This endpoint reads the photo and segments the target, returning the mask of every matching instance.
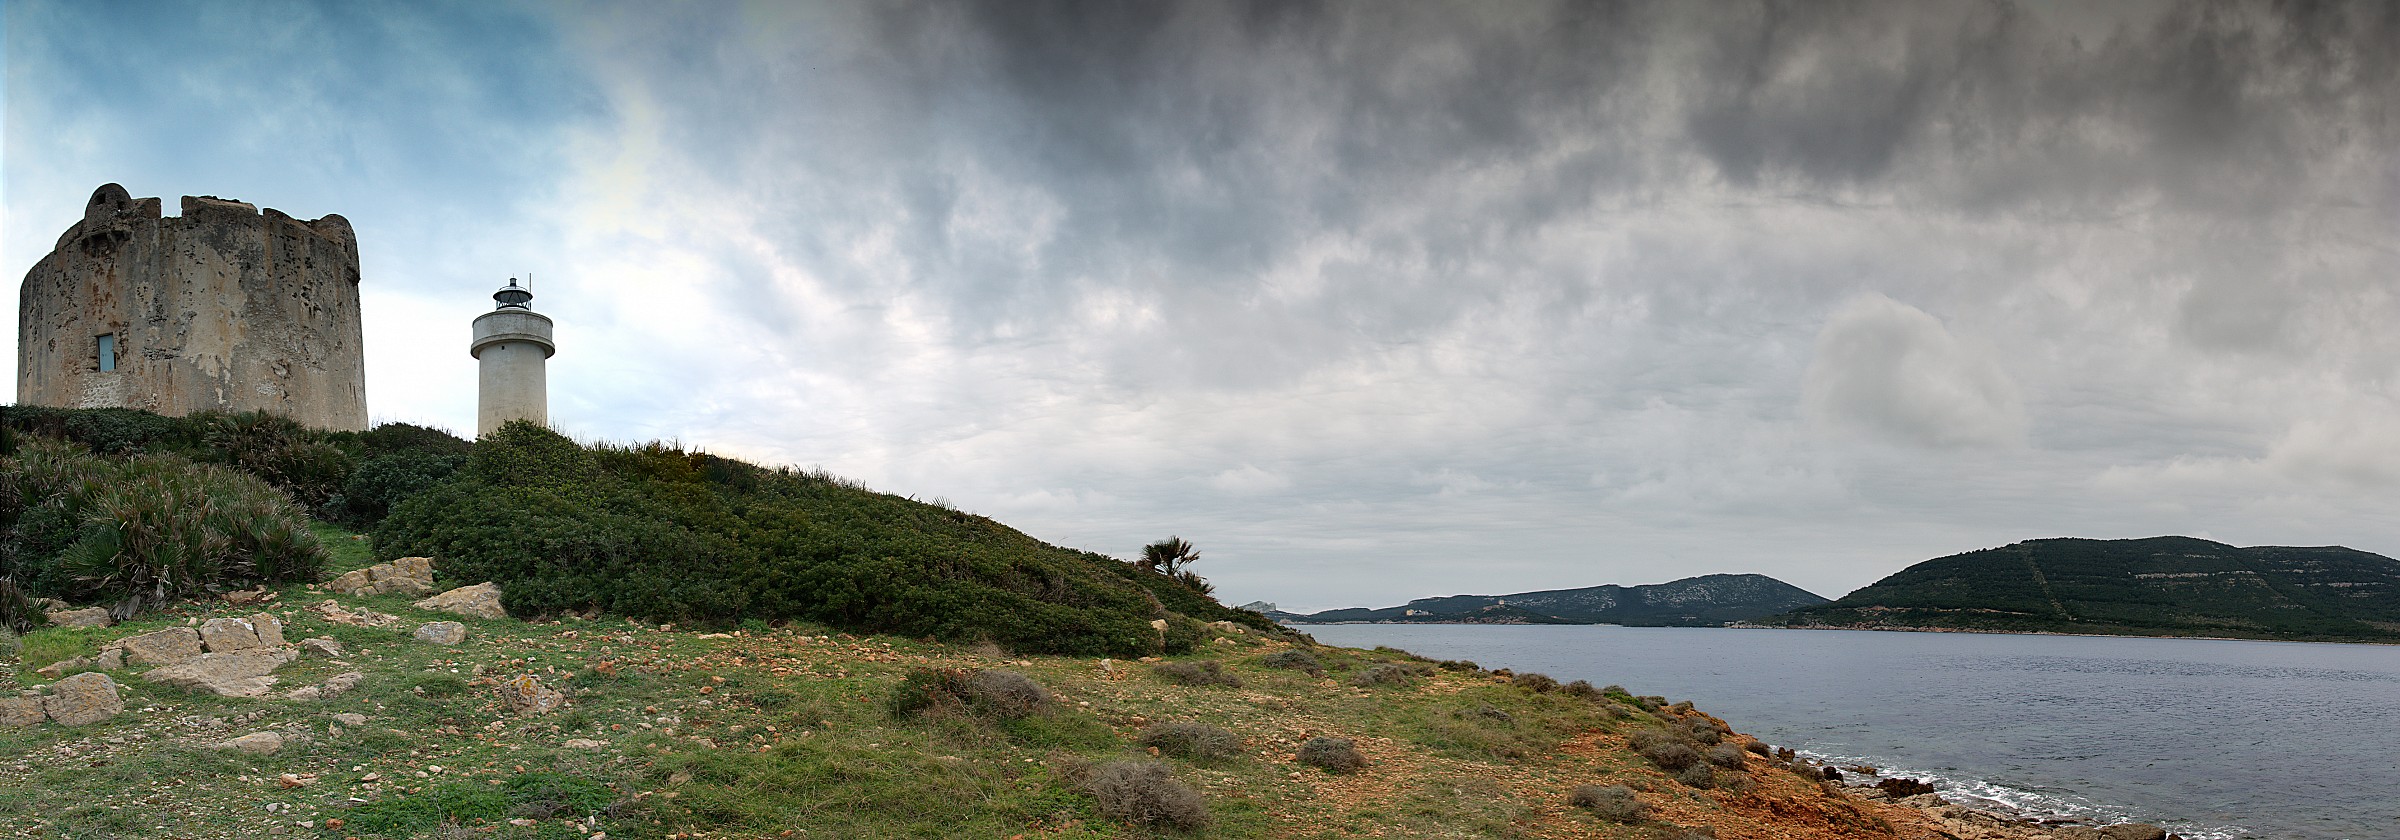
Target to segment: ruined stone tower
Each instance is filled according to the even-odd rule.
[[[479,361],[478,436],[488,435],[511,420],[525,420],[547,426],[546,361],[555,351],[552,320],[530,310],[531,291],[511,278],[506,286],[493,295],[497,308],[480,316],[473,321],[470,354]]]
[[[209,409],[271,411],[314,427],[349,431],[366,429],[358,246],[348,221],[336,214],[307,222],[242,202],[211,197],[182,197],[180,217],[163,217],[159,198],[134,199],[118,184],[106,184],[93,193],[83,216],[27,274],[21,286],[17,402],[58,407],[128,407],[177,416]]]

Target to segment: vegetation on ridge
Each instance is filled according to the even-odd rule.
[[[2237,547],[2185,536],[2122,540],[2046,539],[1938,558],[1915,564],[1838,600],[1760,621],[1777,625],[2173,636],[2210,636],[2304,640],[2400,641],[2400,560],[2340,547]]]
[[[994,643],[1025,651],[1132,656],[1190,650],[1206,621],[1232,620],[1269,632],[1283,631],[1257,614],[1226,608],[1185,583],[1102,555],[1050,546],[982,516],[876,492],[822,473],[774,469],[658,444],[586,447],[541,427],[517,422],[481,439],[457,474],[399,504],[375,532],[378,559],[417,555],[439,558],[442,572],[463,581],[496,580],[512,613],[528,615],[599,612],[673,621],[810,620],[850,630]]]

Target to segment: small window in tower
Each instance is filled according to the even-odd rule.
[[[98,340],[98,369],[104,373],[116,370],[116,348],[115,335],[99,335]]]

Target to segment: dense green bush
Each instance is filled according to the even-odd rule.
[[[73,442],[97,455],[177,454],[195,461],[234,467],[286,492],[307,511],[359,525],[371,525],[402,497],[429,487],[448,473],[467,452],[471,444],[441,430],[401,423],[386,423],[366,432],[340,432],[306,428],[287,417],[261,412],[206,411],[175,418],[124,408],[76,409],[9,406],[0,429]]]
[[[252,476],[167,453],[122,457],[96,455],[79,446],[31,437],[0,463],[0,470],[15,491],[0,533],[0,574],[33,596],[82,602],[104,600],[119,621],[166,601],[211,590],[316,579],[327,555],[286,497]]]
[[[870,491],[823,474],[769,469],[661,445],[585,447],[537,425],[513,424],[481,439],[455,473],[397,505],[374,534],[378,559],[415,555],[435,557],[443,573],[461,580],[497,580],[512,613],[537,615],[590,609],[662,620],[717,622],[804,619],[857,631],[991,642],[1027,652],[1134,656],[1189,650],[1208,634],[1203,620],[1265,619],[1223,606],[1172,581],[1102,556],[1049,546],[983,517]],[[1149,622],[1167,620],[1165,635]]]

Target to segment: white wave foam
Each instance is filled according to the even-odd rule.
[[[1896,765],[1874,756],[1841,755],[1801,749],[1799,754],[1834,767],[1861,765],[1879,768],[1879,778],[1914,778],[1933,784],[1943,798],[1968,807],[2032,819],[2073,819],[2101,825],[2123,822],[2153,822],[2190,840],[2256,840],[2262,836],[2238,825],[2202,825],[2183,820],[2144,819],[2122,808],[2107,806],[2070,793],[2027,790],[1980,779],[1953,776]]]

